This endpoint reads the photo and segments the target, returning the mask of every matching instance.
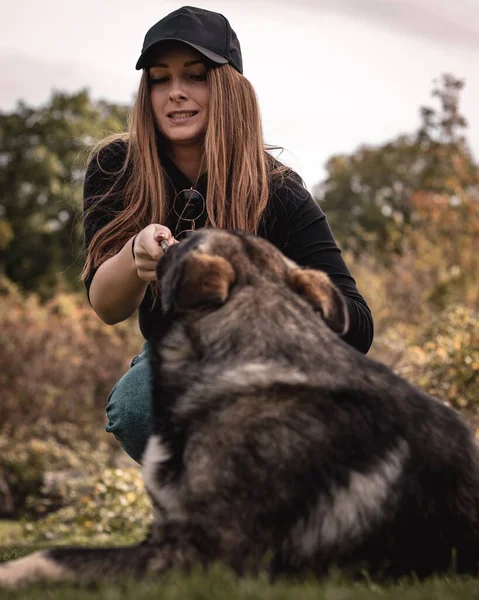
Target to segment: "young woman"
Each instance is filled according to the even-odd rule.
[[[240,45],[226,18],[220,14],[198,8],[184,7],[166,16],[147,32],[137,68],[143,70],[136,102],[132,111],[128,133],[105,141],[88,166],[84,190],[84,227],[87,258],[83,274],[92,308],[105,323],[114,324],[126,319],[138,308],[140,329],[146,341],[161,314],[155,287],[155,268],[167,245],[177,243],[186,232],[206,226],[246,230],[267,239],[298,264],[324,270],[347,298],[351,325],[344,339],[362,352],[367,352],[372,342],[373,326],[371,314],[346,266],[322,211],[304,187],[299,177],[272,157],[265,149],[255,91],[243,74]],[[148,434],[149,398],[148,341],[142,353],[133,359],[130,369],[113,388],[107,403],[108,424],[106,429],[114,434],[129,455],[140,463]]]

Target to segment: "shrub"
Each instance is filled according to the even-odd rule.
[[[144,536],[151,520],[151,504],[145,490],[140,472],[137,468],[119,469],[120,468],[103,470],[91,479],[89,491],[81,494],[81,485],[76,481],[68,482],[66,496],[71,501],[65,507],[36,522],[28,522],[23,526],[26,539],[33,542],[70,540],[72,539],[87,540],[93,537],[97,540],[113,535],[120,535],[138,539]]]
[[[107,396],[115,382],[128,367],[129,359],[139,352],[142,343],[137,329],[128,321],[113,327],[105,325],[99,320],[83,298],[61,294],[46,304],[41,304],[35,296],[24,297],[5,281],[0,281],[0,359],[2,366],[0,381],[2,392],[0,407],[0,424],[18,427],[36,423],[40,419],[58,423],[74,423],[85,429],[86,434],[95,422],[101,430],[105,419],[104,409]]]
[[[479,315],[471,309],[459,305],[450,308],[441,313],[429,326],[425,327],[418,337],[418,343],[410,348],[407,360],[410,366],[410,377],[420,387],[430,394],[446,401],[455,407],[473,409],[476,414],[479,407],[478,385],[479,377]]]
[[[0,278],[0,387],[2,391],[0,406],[0,515],[37,517],[64,505],[68,501],[60,484],[62,473],[82,482],[112,463],[118,444],[114,438],[104,432],[106,398],[114,383],[128,367],[129,361],[141,348],[142,341],[133,322],[126,322],[114,327],[104,325],[96,316],[83,297],[60,294],[46,304],[41,304],[35,295],[24,297],[10,281]]]
[[[91,477],[112,463],[116,445],[110,443],[110,437],[104,434],[92,443],[93,434],[82,437],[83,431],[73,424],[53,424],[39,421],[35,426],[24,426],[14,429],[5,427],[0,436],[0,453],[1,457],[0,476],[2,483],[3,499],[0,504],[0,515],[33,518],[37,518],[63,506],[71,499],[65,490],[71,479],[79,487],[89,488]]]

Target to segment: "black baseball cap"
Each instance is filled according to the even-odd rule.
[[[243,68],[240,44],[236,35],[228,21],[222,14],[194,7],[187,6],[176,10],[159,21],[148,30],[145,37],[141,54],[136,66],[137,70],[148,67],[152,56],[152,50],[157,48],[160,43],[170,41],[177,41],[185,43],[195,49],[212,62],[218,65],[229,63],[242,74]]]

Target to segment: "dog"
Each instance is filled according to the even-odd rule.
[[[158,576],[172,568],[186,569],[221,561],[239,574],[266,569],[272,578],[310,574],[322,577],[334,566],[354,574],[365,568],[371,573],[395,577],[411,573],[422,577],[454,567],[457,572],[476,573],[479,559],[479,452],[473,433],[455,411],[409,384],[386,367],[359,353],[340,338],[348,328],[347,303],[324,272],[300,268],[263,239],[245,233],[203,229],[171,248],[157,265],[163,315],[152,338],[152,431],[143,460],[145,485],[153,504],[153,525],[146,541],[135,547],[103,549],[60,548],[42,551],[0,567],[0,586],[13,587],[39,579],[88,581],[126,576],[137,577]]]

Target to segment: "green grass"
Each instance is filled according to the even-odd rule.
[[[164,577],[159,581],[120,581],[114,584],[101,584],[93,586],[74,586],[70,584],[38,584],[22,590],[14,591],[0,590],[0,600],[120,600],[124,599],[139,600],[352,600],[386,599],[391,600],[466,600],[479,599],[479,579],[457,577],[452,575],[447,577],[435,577],[421,583],[411,578],[392,585],[380,585],[371,581],[351,582],[337,574],[324,581],[282,582],[271,584],[265,579],[237,578],[227,569],[217,565],[205,573],[198,571],[188,576],[177,573]],[[18,544],[19,525],[0,521],[0,562],[21,557],[36,549]],[[11,544],[12,534],[16,537],[16,544]],[[115,543],[125,543],[125,539],[116,539]],[[9,540],[10,546],[6,546],[1,540]],[[76,544],[79,540],[69,540],[69,543]]]
[[[335,576],[323,582],[307,581],[302,583],[292,582],[280,582],[272,585],[263,579],[237,578],[225,568],[216,565],[208,573],[197,572],[187,576],[176,573],[164,578],[159,582],[146,581],[142,582],[124,581],[111,585],[102,584],[95,586],[74,586],[70,584],[43,584],[16,591],[0,591],[0,597],[4,600],[117,600],[125,599],[142,600],[334,600],[364,600],[386,598],[392,600],[470,600],[479,597],[479,579],[452,577],[432,578],[424,582],[409,580],[393,585],[379,585],[372,582],[353,583]],[[32,549],[9,548],[0,550],[0,561],[21,557]]]

